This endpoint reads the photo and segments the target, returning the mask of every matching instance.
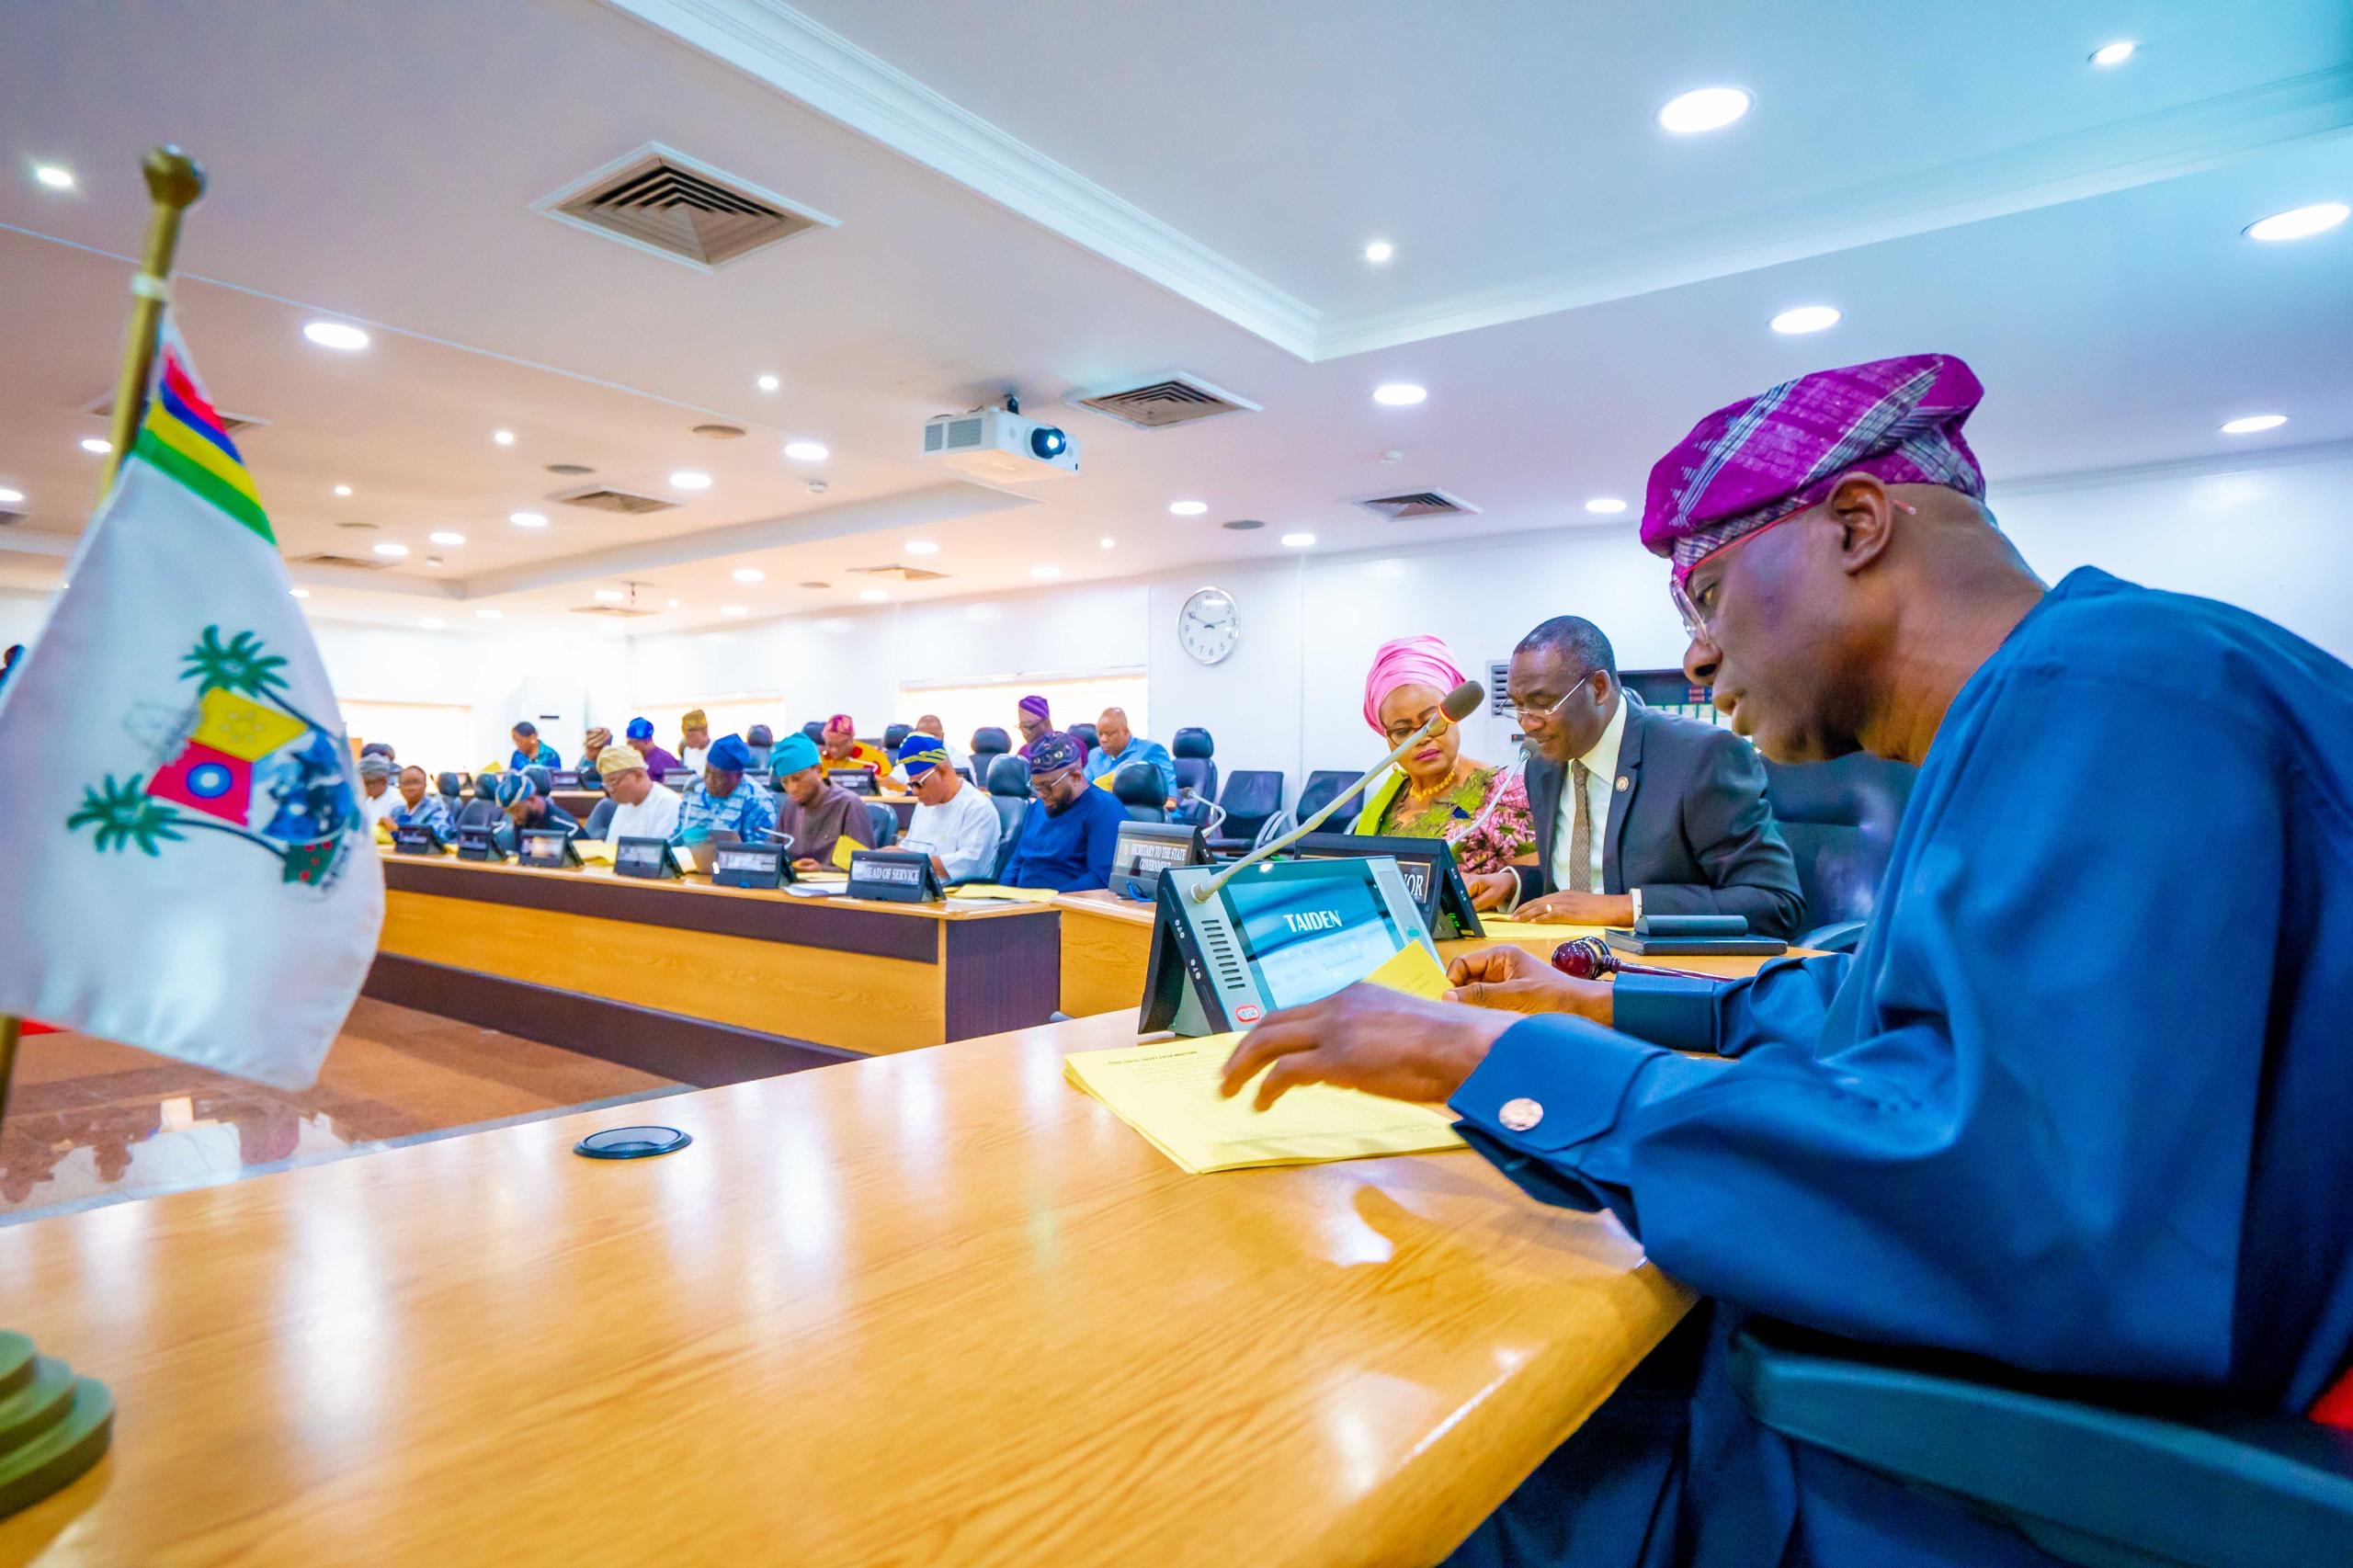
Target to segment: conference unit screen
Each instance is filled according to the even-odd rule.
[[[1394,924],[1374,882],[1370,861],[1297,862],[1268,874],[1244,874],[1221,892],[1241,936],[1245,951],[1271,1006],[1286,1008],[1319,999],[1366,977],[1410,940]]]

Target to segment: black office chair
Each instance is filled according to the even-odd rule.
[[[1016,799],[1026,802],[1032,795],[1028,761],[1015,755],[1002,754],[989,758],[985,764],[985,781],[988,793],[994,797]],[[976,754],[975,767],[983,766]]]
[[[523,773],[531,782],[537,795],[543,799],[551,797],[553,790],[552,770],[543,766],[534,765],[522,769]]]
[[[1066,733],[1082,739],[1090,752],[1101,747],[1097,725],[1086,722],[1075,722],[1067,726]]]
[[[824,728],[824,721],[813,720],[805,722],[801,728],[802,733],[813,742],[822,745]]]
[[[437,776],[436,790],[449,813],[453,823],[463,805],[463,780],[458,772],[445,771]]]
[[[1943,1494],[2006,1521],[2047,1553],[2086,1568],[2302,1568],[2308,1564],[2353,1562],[2353,1435],[2288,1416],[2189,1412],[2180,1397],[2137,1410],[2092,1403],[1966,1364],[1854,1345],[1759,1320],[1734,1335],[1729,1370],[1737,1394],[1758,1423],[1793,1441],[1826,1450],[1916,1490]]]
[[[874,848],[889,848],[898,841],[897,815],[890,806],[877,801],[869,801],[864,803],[873,826]]]
[[[1794,858],[1809,928],[1795,945],[1851,951],[1859,945],[1891,855],[1893,839],[1917,774],[1911,766],[1857,753],[1828,763],[1785,765],[1766,762],[1768,801]]]
[[[484,788],[464,804],[454,818],[453,827],[483,826],[494,828],[507,824],[506,813],[492,797],[488,789]]]
[[[1017,846],[1031,797],[1027,763],[1017,756],[1000,754],[985,764],[987,791],[1001,825],[998,856],[987,880],[998,880],[1005,874]],[[975,766],[982,767],[976,752]]]
[[[883,747],[895,765],[899,753],[906,739],[914,732],[911,725],[901,723],[893,723],[886,727],[882,739]]]
[[[984,782],[987,778],[992,760],[995,756],[1008,754],[1011,750],[1010,740],[1006,731],[996,726],[983,726],[972,733],[970,747],[975,777]]]
[[[1112,776],[1112,792],[1121,802],[1130,820],[1158,823],[1167,820],[1159,769],[1149,763],[1128,763],[1117,769]]]
[[[1213,759],[1214,743],[1210,732],[1200,727],[1178,728],[1170,744],[1176,780],[1180,796],[1188,790],[1202,801],[1217,800],[1220,775]]]
[[[1297,820],[1304,823],[1352,783],[1358,775],[1349,771],[1314,770],[1308,775],[1297,805]],[[1318,832],[1337,833],[1349,831],[1360,812],[1364,797],[1360,792],[1324,822]]]
[[[589,840],[601,841],[607,837],[611,819],[618,808],[618,802],[608,797],[598,801],[583,824],[580,836]]]
[[[1225,814],[1220,835],[1210,840],[1211,849],[1232,854],[1253,847],[1267,820],[1281,810],[1284,791],[1284,776],[1272,770],[1238,769],[1228,775],[1217,802]]]

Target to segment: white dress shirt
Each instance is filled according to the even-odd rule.
[[[402,807],[404,803],[395,785],[389,783],[381,794],[370,797],[362,792],[360,802],[363,818],[371,831]]]
[[[1575,810],[1574,768],[1564,768],[1552,856],[1552,881],[1558,890],[1603,893],[1607,833],[1627,715],[1627,702],[1620,695],[1612,716],[1592,748],[1577,760],[1587,769],[1586,787],[1590,842],[1587,864],[1580,868],[1571,861]],[[1642,916],[1640,890],[1630,890],[1637,921]]]
[[[607,841],[616,843],[624,836],[670,839],[677,829],[681,802],[680,794],[661,784],[652,783],[644,799],[633,805],[617,802],[608,826]]]
[[[710,748],[687,746],[683,743],[678,754],[681,767],[700,773],[706,769]]]
[[[955,794],[943,805],[917,803],[901,846],[939,857],[950,881],[988,877],[994,870],[1001,836],[1000,819],[989,798],[975,787],[960,781]]]

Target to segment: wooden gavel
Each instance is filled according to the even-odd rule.
[[[1594,981],[1614,973],[1700,979],[1715,983],[1721,976],[1625,961],[1620,959],[1602,937],[1587,937],[1561,942],[1550,958],[1552,967],[1570,977]]]

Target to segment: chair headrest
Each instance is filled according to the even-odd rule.
[[[530,781],[536,793],[542,798],[550,796],[552,790],[552,771],[543,766],[534,765],[521,770]]]
[[[805,722],[801,728],[801,732],[813,741],[822,744],[824,726],[823,721],[813,720]]]
[[[911,724],[894,723],[886,727],[883,737],[883,742],[885,748],[895,752],[913,732]]]
[[[1079,722],[1068,725],[1066,733],[1083,739],[1091,750],[1101,746],[1097,726],[1092,723]]]
[[[1158,769],[1147,763],[1131,763],[1119,767],[1113,775],[1112,790],[1117,799],[1127,804],[1159,806],[1165,803]]]
[[[439,794],[455,797],[461,792],[461,779],[460,775],[453,771],[444,771],[438,775],[437,781],[437,790]]]
[[[977,729],[972,733],[970,750],[976,755],[1010,752],[1010,742],[1006,731],[997,726],[985,726]]]
[[[1029,766],[1025,759],[1009,754],[1002,754],[994,757],[988,765],[987,777],[988,791],[991,795],[1024,799],[1031,794]]]
[[[1214,743],[1210,732],[1201,727],[1185,727],[1176,731],[1171,743],[1172,756],[1180,758],[1209,758],[1214,756]]]

